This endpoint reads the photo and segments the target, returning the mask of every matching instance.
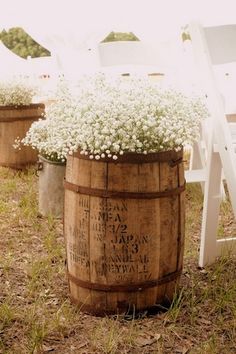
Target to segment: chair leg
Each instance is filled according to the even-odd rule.
[[[192,152],[190,160],[190,170],[200,169],[204,168],[206,163],[205,159],[201,146],[201,141],[193,143]],[[201,182],[201,187],[203,194],[204,192],[204,182]]]
[[[210,153],[208,153],[207,166],[207,176],[205,184],[204,197],[203,210],[202,223],[201,236],[200,249],[199,266],[203,268],[206,264],[210,264],[215,261],[217,254],[217,248],[216,244],[217,236],[218,221],[220,208],[220,203],[222,199],[221,195],[222,191],[221,186],[222,186],[221,182],[222,166],[219,154],[212,149]]]

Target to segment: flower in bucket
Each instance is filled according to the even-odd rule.
[[[32,85],[28,79],[15,78],[10,79],[12,80],[1,81],[0,84],[0,106],[15,106],[30,105],[32,102],[33,98],[36,94],[37,93],[37,89],[35,85]]]
[[[82,87],[79,97],[79,114],[78,119],[79,125],[79,129],[75,147],[80,150],[81,154],[89,154],[90,158],[99,159],[105,157],[109,157],[116,159],[121,155],[127,152],[139,153],[146,154],[156,152],[171,150],[180,150],[185,144],[190,144],[198,138],[199,132],[200,121],[207,116],[207,109],[200,97],[190,98],[179,92],[171,89],[167,90],[161,89],[158,84],[153,83],[147,78],[143,78],[139,77],[126,79],[122,78],[111,80],[101,75],[91,81],[87,80]]]
[[[22,142],[27,145],[31,145],[39,151],[45,157],[58,161],[65,161],[67,155],[79,150],[81,154],[85,154],[96,159],[107,157],[118,159],[120,155],[129,152],[146,154],[156,152],[181,149],[185,144],[190,144],[199,137],[200,121],[207,116],[207,109],[199,97],[190,98],[179,92],[171,89],[167,90],[161,89],[158,84],[152,82],[147,78],[142,77],[128,78],[108,78],[103,74],[99,74],[92,77],[85,77],[73,88],[64,82],[58,91],[56,102],[50,106],[46,113],[47,119],[33,124]]]

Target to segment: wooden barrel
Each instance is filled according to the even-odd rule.
[[[22,146],[21,150],[13,148],[13,144],[15,144],[15,139],[20,138],[20,139],[24,138],[32,123],[42,117],[45,108],[44,104],[33,104],[26,106],[0,106],[0,166],[10,167],[17,169],[22,169],[31,164],[36,163],[37,159],[37,151],[28,146]]]
[[[73,156],[68,156],[65,182],[64,231],[66,246],[69,288],[71,299],[81,306],[81,310],[93,314],[99,315],[123,313],[129,309],[142,310],[167,301],[171,301],[182,270],[184,241],[184,220],[185,216],[184,197],[185,184],[183,162],[183,152],[168,151],[154,154],[128,154],[121,156],[115,162],[110,159],[92,160],[76,152]]]

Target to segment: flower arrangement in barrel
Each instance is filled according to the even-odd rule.
[[[67,155],[79,150],[81,154],[89,155],[90,158],[98,160],[105,157],[117,160],[119,156],[128,152],[146,154],[163,151],[178,150],[198,139],[200,123],[208,114],[204,101],[199,97],[189,97],[178,91],[171,89],[163,89],[156,83],[144,77],[118,78],[108,77],[103,74],[98,74],[92,77],[85,77],[78,82],[76,86],[71,86],[64,81],[60,85],[56,97],[56,102],[50,106],[46,112],[47,119],[33,123],[22,143],[37,148],[44,157],[58,161],[65,161]]]
[[[29,81],[29,79],[19,78],[10,78],[12,79],[5,80],[0,82],[0,106],[12,106],[16,107],[21,106],[26,106],[31,104],[35,95],[38,93],[38,88]]]

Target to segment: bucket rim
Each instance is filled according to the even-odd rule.
[[[38,157],[40,161],[46,162],[50,164],[55,165],[65,166],[66,164],[66,162],[53,161],[48,159],[43,156],[39,154]]]

